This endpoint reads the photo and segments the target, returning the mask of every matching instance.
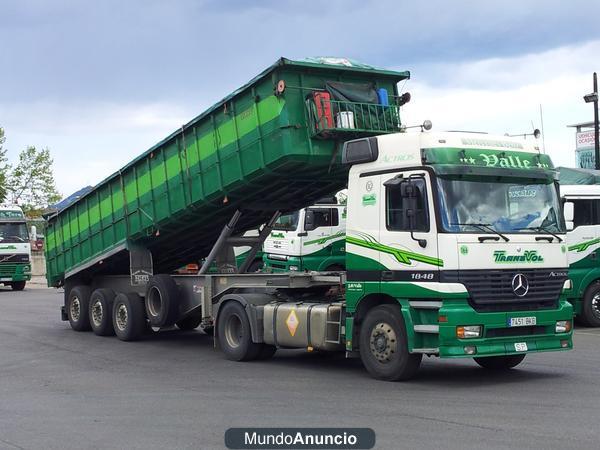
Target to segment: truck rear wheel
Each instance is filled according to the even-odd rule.
[[[516,354],[518,355],[501,356],[481,357],[477,357],[473,360],[482,367],[486,369],[499,371],[508,370],[515,367],[523,361],[525,357],[525,354]]]
[[[16,282],[11,282],[10,285],[12,290],[17,291],[21,291],[25,288],[26,284],[26,281],[18,281]]]
[[[132,293],[119,293],[115,298],[113,304],[112,320],[115,333],[120,340],[127,341],[133,341],[141,338],[146,328],[146,321],[143,303],[141,298],[138,294]]]
[[[360,334],[360,354],[363,364],[369,373],[375,378],[389,381],[406,380],[412,378],[418,370],[422,358],[422,354],[410,354],[408,350],[408,340],[405,325],[398,306],[392,305],[381,305],[370,310],[361,325]]]
[[[588,288],[583,298],[582,311],[581,315],[578,319],[585,325],[595,327],[600,327],[600,283],[596,282]]]
[[[115,296],[115,292],[110,289],[97,289],[91,293],[89,304],[89,319],[92,330],[96,335],[103,336],[110,336],[115,334],[112,318],[112,308]]]
[[[146,313],[151,325],[157,327],[169,326],[174,324],[178,314],[178,296],[179,290],[177,285],[171,276],[164,274],[159,274],[151,277],[147,285],[145,304]]]
[[[252,340],[250,324],[244,307],[236,301],[230,301],[224,305],[219,312],[219,316],[217,330],[220,347],[227,359],[238,361],[246,361],[256,359],[259,355],[263,345],[252,342]]]
[[[90,290],[88,286],[80,285],[72,288],[68,293],[66,309],[69,322],[73,330],[78,331],[87,331],[91,330],[88,312],[89,308]]]

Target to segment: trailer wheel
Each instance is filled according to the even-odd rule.
[[[406,380],[412,378],[418,370],[422,358],[422,354],[410,354],[408,350],[408,340],[405,325],[398,306],[385,304],[378,306],[369,311],[360,327],[360,355],[364,366],[371,375],[376,378],[389,381]]]
[[[522,362],[525,358],[525,354],[519,354],[515,355],[503,356],[481,357],[477,357],[473,360],[482,367],[489,370],[503,371],[513,368]]]
[[[151,277],[147,285],[145,304],[146,313],[151,325],[157,327],[169,326],[174,324],[177,318],[178,312],[178,298],[179,290],[177,285],[171,276],[164,274],[159,274]]]
[[[600,327],[600,283],[596,282],[588,288],[583,298],[582,311],[581,315],[579,318],[584,325],[595,327]]]
[[[255,359],[259,356],[262,346],[252,341],[250,324],[244,307],[239,303],[235,301],[230,301],[224,305],[219,312],[219,316],[217,330],[220,347],[227,359],[238,361],[246,361]]]
[[[89,321],[88,308],[89,310],[90,289],[88,286],[80,285],[72,288],[68,294],[67,303],[67,313],[68,319],[73,330],[78,331],[88,331],[92,329]]]
[[[138,294],[132,293],[119,293],[114,300],[113,305],[112,319],[115,333],[120,340],[127,341],[133,341],[141,338],[146,328],[146,321],[143,303],[141,298]]]
[[[89,319],[92,330],[96,335],[103,336],[110,336],[115,334],[112,318],[112,308],[115,296],[114,290],[109,289],[97,289],[91,293],[89,304]]]
[[[12,290],[15,291],[23,291],[26,285],[26,281],[18,281],[16,282],[11,282],[10,285]]]
[[[200,324],[202,320],[203,319],[199,316],[191,316],[177,322],[176,323],[177,327],[181,330],[187,331],[190,330],[196,329]]]

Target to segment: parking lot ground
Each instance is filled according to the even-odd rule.
[[[519,369],[503,374],[488,373],[470,360],[443,361],[426,357],[417,379],[402,383],[388,383],[370,379],[359,361],[342,356],[281,350],[269,361],[242,363],[228,362],[213,347],[211,338],[198,331],[187,332],[171,331],[157,333],[140,342],[124,343],[113,337],[102,338],[90,333],[76,333],[59,317],[62,293],[37,285],[20,292],[0,289],[0,449],[128,448],[153,449],[178,448],[222,449],[224,432],[229,427],[315,426],[368,427],[375,429],[378,449],[514,448],[598,448],[600,440],[600,376],[600,329],[577,329],[574,351],[528,355]]]

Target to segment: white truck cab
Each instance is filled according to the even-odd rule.
[[[14,290],[23,290],[27,281],[31,279],[31,245],[25,216],[22,210],[18,205],[2,204],[0,207],[0,283],[10,286]]]
[[[292,271],[334,271],[345,270],[346,206],[337,204],[336,197],[323,199],[312,206],[281,216],[277,221],[271,233],[264,243],[263,261],[266,269],[273,272]]]
[[[572,284],[569,297],[579,321],[588,326],[600,326],[600,257],[598,253],[600,248],[600,184],[565,184],[561,182],[560,191],[564,206],[567,235],[569,262],[570,267],[569,274]],[[583,172],[579,169],[561,169],[561,179],[567,171]],[[565,182],[569,180],[566,176]]]

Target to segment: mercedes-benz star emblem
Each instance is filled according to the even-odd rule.
[[[512,288],[516,296],[523,297],[528,293],[529,289],[529,283],[524,274],[518,273],[513,277],[512,282]]]

